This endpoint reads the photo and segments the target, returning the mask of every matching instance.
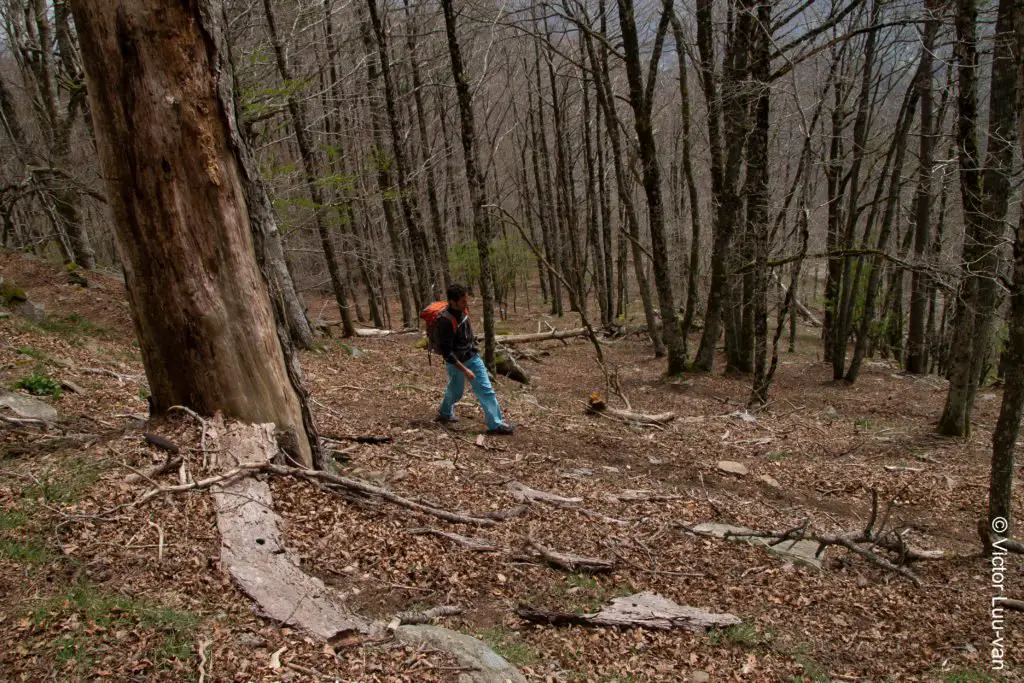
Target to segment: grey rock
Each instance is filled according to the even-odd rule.
[[[423,625],[421,626],[399,626],[394,632],[396,639],[402,643],[419,647],[424,645],[442,650],[451,654],[462,664],[476,670],[459,673],[458,683],[526,683],[526,680],[515,667],[480,640],[459,632],[437,626]]]
[[[775,539],[741,535],[747,533],[757,533],[748,528],[725,524],[713,523],[702,523],[691,528],[692,533],[719,538],[726,538],[726,533],[735,534],[728,536],[728,540],[746,542],[752,545],[764,547],[767,552],[811,569],[822,570],[821,559],[815,556],[819,545],[815,542],[810,540],[796,541],[785,541],[776,545],[770,545]]]
[[[710,674],[705,671],[700,670],[696,670],[690,673],[689,680],[693,683],[709,683],[711,679]]]
[[[762,474],[757,478],[762,482],[771,487],[776,489],[780,489],[781,487],[780,483],[776,479],[770,475],[766,474]]]
[[[10,409],[20,417],[39,420],[46,422],[56,422],[58,418],[57,410],[43,401],[13,392],[0,393],[0,406],[4,406]]]
[[[718,462],[717,465],[718,469],[727,473],[743,476],[748,474],[748,468],[742,464],[734,461],[723,460]]]
[[[46,317],[46,311],[41,305],[28,301],[22,301],[20,302],[12,303],[11,307],[14,312],[21,316],[30,320],[35,323],[40,323],[44,321]]]

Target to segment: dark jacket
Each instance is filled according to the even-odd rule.
[[[478,353],[478,349],[475,344],[469,318],[465,313],[449,308],[445,311],[457,321],[457,329],[454,329],[450,319],[444,315],[438,317],[436,330],[438,349],[446,362],[453,364],[457,360],[464,363]]]

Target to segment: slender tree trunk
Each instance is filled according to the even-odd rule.
[[[920,92],[920,133],[919,170],[916,206],[914,248],[915,260],[920,267],[924,265],[929,246],[932,199],[932,173],[934,141],[933,106],[933,52],[941,19],[938,15],[939,6],[932,0],[924,4],[927,15],[922,38],[922,61],[921,68],[924,74],[918,85]],[[907,372],[913,374],[926,374],[928,365],[927,348],[927,318],[930,283],[930,276],[918,268],[912,275],[912,288],[906,366]]]
[[[407,19],[407,47],[412,74],[413,92],[418,128],[421,140],[422,160],[425,168],[427,196],[432,230],[434,234],[443,288],[452,282],[447,249],[446,230],[440,212],[433,158],[433,153],[427,131],[425,106],[422,92],[424,87],[418,61],[416,41],[416,33],[408,0],[403,0]]]
[[[747,112],[750,101],[750,86],[744,82],[748,72],[749,50],[753,28],[753,18],[748,10],[740,15],[730,36],[727,48],[722,91],[719,96],[714,70],[714,52],[712,38],[711,0],[699,0],[697,7],[698,43],[701,58],[704,89],[708,103],[718,103],[721,96],[721,106],[709,104],[709,132],[712,150],[712,186],[718,185],[718,192],[713,191],[716,207],[713,228],[714,237],[712,255],[711,279],[703,333],[693,366],[698,371],[711,372],[718,340],[722,327],[721,322],[729,281],[729,254],[742,205],[738,184],[747,132]],[[725,125],[725,153],[720,155],[721,143],[715,144],[719,110]]]
[[[376,0],[367,0],[370,20],[375,36],[384,88],[386,113],[391,137],[396,179],[398,184],[399,204],[411,245],[416,286],[414,290],[417,308],[422,308],[432,300],[430,283],[435,281],[426,235],[423,230],[413,188],[410,182],[409,166],[402,138],[402,133],[397,110],[397,90],[391,70],[387,33],[377,9]]]
[[[480,262],[480,286],[484,321],[485,339],[484,361],[489,368],[493,367],[495,346],[494,304],[489,254],[490,232],[490,223],[487,215],[484,179],[481,170],[475,136],[473,107],[469,85],[463,64],[461,50],[458,40],[453,0],[441,0],[445,23],[449,51],[459,107],[465,166],[473,212],[474,228]]]
[[[768,323],[769,233],[769,174],[770,80],[771,4],[763,2],[757,5],[757,21],[751,45],[752,60],[751,77],[757,90],[754,112],[754,126],[749,138],[747,159],[748,189],[748,223],[753,239],[755,268],[751,271],[753,299],[750,306],[753,328],[753,348],[754,375],[751,401],[761,405],[767,403],[769,386],[767,348]],[[773,364],[777,364],[777,350],[786,308],[781,305],[773,346]]]
[[[620,205],[623,210],[629,231],[634,267],[637,283],[644,309],[648,332],[654,346],[655,357],[665,356],[665,350],[659,330],[648,283],[643,266],[643,254],[640,248],[640,230],[627,173],[623,161],[621,140],[619,136],[619,120],[614,107],[615,102],[606,58],[601,59],[601,69],[595,73],[599,106],[603,109],[609,141],[611,145]],[[623,271],[624,259],[620,259],[620,297],[625,300],[625,275]],[[591,39],[587,35],[586,44],[592,63],[598,63]],[[620,249],[624,249],[625,245],[620,235]],[[620,312],[624,311],[624,301],[620,306]]]
[[[306,188],[313,203],[314,220],[326,261],[334,295],[340,312],[344,337],[355,336],[355,330],[349,304],[349,295],[346,281],[340,269],[325,214],[327,203],[317,177],[317,163],[314,157],[315,153],[307,126],[305,109],[294,94],[289,90],[287,105],[300,155]],[[272,6],[272,0],[264,0],[263,4],[270,37],[275,53],[278,72],[284,84],[289,84],[293,78],[282,41],[278,32]]]
[[[691,225],[692,229],[688,267],[685,310],[680,332],[686,353],[688,336],[693,324],[698,301],[699,268],[700,264],[701,226],[699,198],[692,165],[690,108],[685,41],[682,24],[674,10],[670,16],[679,66],[680,112],[682,127],[682,163],[683,173],[689,195]]]
[[[842,220],[842,207],[845,184],[841,180],[843,173],[843,135],[845,118],[844,93],[841,82],[838,78],[834,85],[834,103],[832,111],[828,164],[826,168],[826,176],[828,203],[828,216],[826,244],[826,251],[830,254],[827,263],[824,291],[824,313],[822,334],[825,362],[832,364],[836,341],[836,313],[838,304],[839,286],[842,274],[842,258],[834,254],[839,250],[839,231]]]
[[[97,147],[107,184],[132,315],[156,412],[162,412],[174,405],[186,405],[207,416],[221,410],[228,416],[252,422],[271,422],[292,433],[296,447],[292,454],[303,466],[320,465],[318,441],[286,330],[277,321],[267,288],[274,281],[261,275],[255,258],[250,213],[263,211],[268,203],[247,204],[246,197],[261,190],[257,168],[241,138],[233,112],[232,76],[219,13],[206,0],[187,7],[173,2],[130,3],[83,0],[74,4],[74,20],[82,48]]]
[[[390,160],[385,155],[381,132],[384,126],[380,109],[373,101],[376,95],[377,68],[374,60],[367,60],[367,81],[368,105],[370,109],[374,159],[377,170],[377,179],[378,189],[381,194],[387,234],[391,245],[394,260],[392,264],[394,271],[402,310],[403,326],[408,327],[416,327],[417,316],[406,268],[406,249],[399,233],[398,222],[394,206],[393,187],[390,169]],[[370,53],[373,49],[373,43],[368,27],[364,22],[361,29],[364,48]]]
[[[969,264],[954,325],[950,386],[939,427],[940,433],[949,436],[970,436],[974,400],[990,345],[999,296],[998,274],[1001,244],[1006,231],[1004,222],[1008,206],[1013,159],[1016,116],[1016,74],[1014,21],[1019,11],[1017,0],[1000,0],[997,17],[989,110],[988,156],[983,173],[979,169],[980,154],[976,137],[978,64],[976,27],[977,11],[975,0],[958,0],[957,25],[959,75],[958,126],[961,190],[966,226],[962,263]]]

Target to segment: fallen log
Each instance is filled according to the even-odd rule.
[[[586,328],[581,327],[564,330],[558,330],[554,329],[546,332],[511,335],[501,335],[496,337],[496,343],[509,345],[514,344],[536,342],[547,340],[562,340],[585,336],[587,333]]]
[[[634,627],[664,630],[683,628],[696,632],[702,632],[714,627],[722,627],[740,624],[742,620],[731,614],[714,614],[692,607],[677,604],[659,595],[649,592],[612,599],[611,605],[594,614],[578,614],[566,612],[552,612],[535,609],[521,605],[517,610],[517,615],[526,621],[557,626],[568,625],[624,627]]]

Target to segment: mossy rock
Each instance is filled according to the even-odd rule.
[[[29,301],[23,288],[17,287],[12,281],[4,280],[0,282],[0,302],[4,305],[10,305]]]

